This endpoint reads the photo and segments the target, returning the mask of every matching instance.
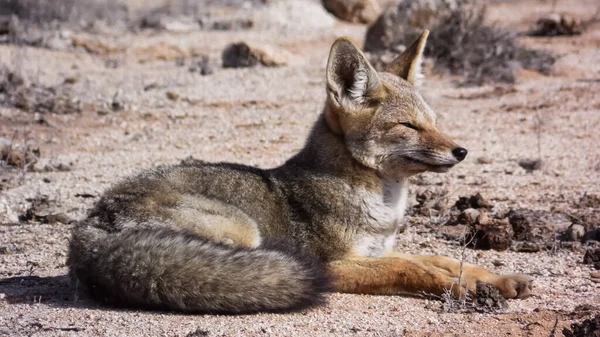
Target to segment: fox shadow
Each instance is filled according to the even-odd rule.
[[[0,293],[4,294],[6,302],[10,304],[39,304],[41,303],[55,307],[68,308],[82,308],[107,309],[96,303],[83,292],[78,290],[72,283],[68,275],[43,277],[37,276],[20,276],[0,278]]]

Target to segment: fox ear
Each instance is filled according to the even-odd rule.
[[[417,40],[403,52],[390,64],[386,70],[386,72],[394,74],[406,80],[415,86],[419,86],[423,78],[422,69],[422,56],[426,43],[427,38],[429,34],[429,30],[425,30]]]
[[[357,46],[350,40],[344,37],[340,37],[333,43],[330,53],[327,66],[327,87],[328,95],[334,105],[344,110],[353,110],[361,107],[377,94],[380,83],[377,73]]]

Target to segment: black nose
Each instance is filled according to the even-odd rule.
[[[459,147],[452,150],[452,155],[453,153],[454,157],[460,161],[462,161],[466,156],[468,152],[465,148]]]

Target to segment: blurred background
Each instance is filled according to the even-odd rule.
[[[599,311],[600,263],[600,20],[599,0],[18,0],[0,0],[0,318],[0,335],[62,334],[147,336],[316,335],[472,335],[489,333],[548,336]],[[504,316],[458,312],[453,303],[401,297],[331,295],[328,307],[294,315],[259,315],[255,317],[202,317],[202,325],[195,317],[103,310],[85,299],[75,299],[64,265],[71,221],[80,220],[105,189],[122,177],[153,165],[178,163],[191,156],[202,160],[238,162],[267,168],[279,165],[300,149],[325,100],[325,65],[331,44],[339,36],[348,36],[363,48],[372,65],[381,71],[425,29],[431,31],[425,53],[423,94],[439,115],[438,126],[469,151],[467,159],[447,174],[424,174],[413,178],[405,230],[398,238],[398,248],[408,253],[437,254],[458,257],[498,272],[524,272],[535,276],[536,297],[512,303]]]

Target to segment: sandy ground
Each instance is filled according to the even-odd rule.
[[[70,165],[70,171],[32,172],[2,170],[4,189],[0,189],[0,212],[5,212],[0,234],[0,335],[15,336],[188,336],[449,336],[555,336],[571,323],[600,312],[600,285],[590,279],[591,266],[581,264],[583,252],[561,249],[556,252],[523,253],[467,250],[467,259],[499,273],[520,272],[533,275],[536,295],[526,300],[511,301],[505,313],[444,313],[440,301],[413,297],[331,294],[327,306],[298,313],[237,316],[181,315],[172,313],[119,310],[102,307],[77,293],[67,279],[65,263],[69,226],[61,223],[45,224],[35,221],[12,223],[6,219],[24,214],[31,203],[25,199],[46,196],[56,211],[78,220],[105,189],[121,177],[158,163],[175,163],[189,156],[212,161],[233,161],[265,167],[277,166],[302,147],[303,141],[324,100],[324,68],[330,43],[341,34],[362,42],[366,26],[321,21],[313,28],[293,29],[278,21],[268,28],[257,27],[246,31],[151,32],[111,34],[110,30],[99,34],[63,32],[105,43],[121,51],[106,53],[0,45],[0,62],[18,67],[29,79],[47,86],[58,86],[67,78],[77,79],[67,90],[85,104],[81,114],[44,114],[41,118],[11,107],[0,107],[0,136],[39,146],[42,160]],[[511,90],[495,90],[494,85],[475,88],[458,88],[450,77],[430,74],[422,91],[441,116],[442,128],[470,151],[466,161],[445,175],[425,174],[420,185],[448,187],[452,198],[480,192],[498,208],[521,207],[544,210],[567,209],[585,193],[600,193],[600,25],[594,25],[581,36],[553,38],[522,38],[520,42],[561,55],[550,77],[523,70]],[[268,42],[294,54],[289,66],[276,68],[220,69],[208,77],[188,72],[188,66],[180,66],[163,50],[177,48],[185,54],[197,49],[216,59],[227,42],[242,41]],[[411,225],[398,239],[398,250],[412,253],[460,256],[458,244],[437,238],[434,227]],[[549,1],[498,2],[489,8],[491,17],[518,29],[525,29],[541,14],[549,11]],[[588,18],[597,6],[594,0],[558,1],[559,9],[580,18]],[[537,157],[539,137],[544,167],[529,174],[518,165],[518,160]],[[101,108],[115,98],[125,106],[119,111]],[[180,96],[176,102],[165,97],[167,90]],[[589,312],[575,307],[586,304],[597,306]],[[116,69],[106,67],[107,61],[120,63]],[[491,159],[491,163],[478,163],[480,157]]]

